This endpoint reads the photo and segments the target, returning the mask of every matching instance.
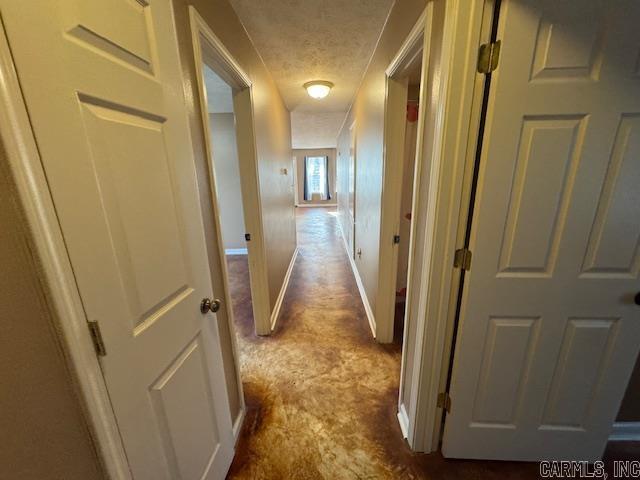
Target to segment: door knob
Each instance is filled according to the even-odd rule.
[[[634,301],[636,305],[640,305],[640,292],[639,292],[635,295],[634,300]]]
[[[218,311],[221,305],[221,301],[218,299],[211,300],[210,298],[205,298],[201,301],[200,308],[201,313],[205,314],[210,311],[214,313]]]

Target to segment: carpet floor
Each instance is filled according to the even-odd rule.
[[[258,337],[254,333],[246,256],[228,256],[228,264],[247,414],[228,477],[234,479],[531,479],[539,479],[537,463],[449,460],[436,453],[427,455],[412,453],[402,437],[396,416],[401,354],[400,341],[387,345],[377,344],[373,338],[339,231],[334,210],[323,208],[298,208],[297,212],[299,252],[275,332],[269,337]],[[608,458],[638,457],[638,446],[628,442],[619,448],[610,443]]]

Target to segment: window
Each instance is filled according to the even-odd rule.
[[[324,156],[305,157],[305,169],[306,179],[305,200],[311,200],[314,194],[319,194],[323,200],[328,199],[329,193],[327,182],[328,178],[327,169],[328,158]]]

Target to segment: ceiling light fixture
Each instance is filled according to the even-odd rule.
[[[321,99],[327,96],[334,85],[332,82],[326,81],[316,80],[305,83],[303,86],[311,97],[317,99]]]

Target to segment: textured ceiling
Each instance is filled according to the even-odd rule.
[[[321,112],[346,112],[356,91],[392,4],[394,0],[230,0],[234,8],[271,73],[290,111]],[[327,80],[336,84],[329,96],[322,100],[311,99],[302,87],[303,83],[315,79]]]

